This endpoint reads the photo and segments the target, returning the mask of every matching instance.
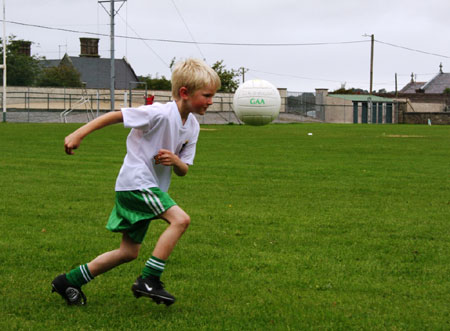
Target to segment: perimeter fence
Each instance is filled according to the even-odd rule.
[[[342,123],[355,124],[361,123],[372,124],[387,124],[398,123],[399,106],[399,102],[387,98],[383,98],[371,95],[335,95],[326,93],[296,92],[287,92],[285,112],[296,114],[302,118],[304,122]]]
[[[34,88],[13,88],[13,90],[7,92],[7,110],[4,116],[7,122],[46,122],[81,123],[89,121],[96,117],[111,110],[111,100],[109,90],[61,89],[48,89],[48,91],[44,91]],[[114,100],[116,110],[125,107],[138,107],[148,103],[148,101],[165,103],[171,100],[171,93],[168,91],[156,91],[151,94],[143,90],[121,90],[116,91]],[[227,123],[238,122],[232,108],[232,95],[224,94],[217,94],[214,99],[214,103],[210,110],[211,116],[215,122],[222,123]],[[205,122],[205,119],[200,119],[201,123]],[[3,95],[0,93],[2,102]]]
[[[7,112],[2,115],[7,122],[44,122],[85,123],[111,110],[111,103],[109,90],[47,88],[14,88],[8,88],[7,97]],[[280,92],[282,99],[282,104],[279,117],[275,122],[315,122],[338,123],[396,123],[396,105],[373,102],[353,102],[348,100],[333,98],[323,98],[315,93],[309,92],[289,92],[285,90]],[[205,115],[197,118],[201,124],[241,124],[233,110],[233,93],[217,93],[214,98],[214,102]],[[135,89],[133,90],[117,90],[115,94],[115,108],[119,109],[123,107],[136,107],[148,103],[150,96],[152,101],[164,103],[171,100],[171,91],[149,91]],[[1,100],[4,97],[0,91]]]

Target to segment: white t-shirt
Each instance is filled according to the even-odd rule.
[[[196,147],[200,126],[194,115],[189,114],[184,126],[176,103],[172,101],[165,104],[157,103],[136,108],[122,108],[124,126],[132,129],[127,138],[127,153],[116,181],[115,190],[120,191],[136,190],[154,187],[158,187],[166,193],[170,184],[172,167],[159,164],[155,164],[154,156],[158,154],[160,149],[167,149],[177,155],[184,163],[192,165],[195,155]]]

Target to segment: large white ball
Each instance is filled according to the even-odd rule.
[[[234,111],[237,117],[243,122],[250,125],[264,125],[269,123],[278,117],[281,104],[281,97],[276,87],[270,83],[264,80],[249,80],[242,84],[235,92],[233,101]]]

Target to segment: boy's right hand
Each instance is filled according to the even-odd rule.
[[[64,147],[65,145],[65,150],[66,154],[72,155],[74,154],[73,150],[78,148],[81,143],[81,139],[76,134],[72,133],[65,138],[65,142]]]
[[[99,129],[112,124],[123,122],[123,116],[121,111],[113,111],[100,116],[89,122],[84,125],[73,132],[65,138],[65,152],[70,155],[74,155],[73,150],[78,148],[83,138],[92,132]]]

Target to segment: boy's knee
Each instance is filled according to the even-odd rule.
[[[191,222],[190,216],[188,215],[187,214],[183,221],[183,226],[187,229]]]
[[[191,220],[189,215],[185,214],[184,215],[180,215],[173,223],[183,229],[183,231],[187,229],[190,224]]]
[[[139,254],[139,249],[134,249],[136,248],[131,249],[129,248],[123,249],[122,247],[121,252],[121,256],[122,262],[130,262],[136,259],[138,259],[137,258]]]
[[[138,257],[138,252],[136,251],[126,251],[128,252],[124,252],[122,256],[123,262],[130,262],[134,260]]]
[[[180,228],[184,231],[187,229],[191,221],[190,216],[178,206],[173,206],[175,207],[170,208],[167,212],[163,214],[163,218],[170,223],[170,224]]]

